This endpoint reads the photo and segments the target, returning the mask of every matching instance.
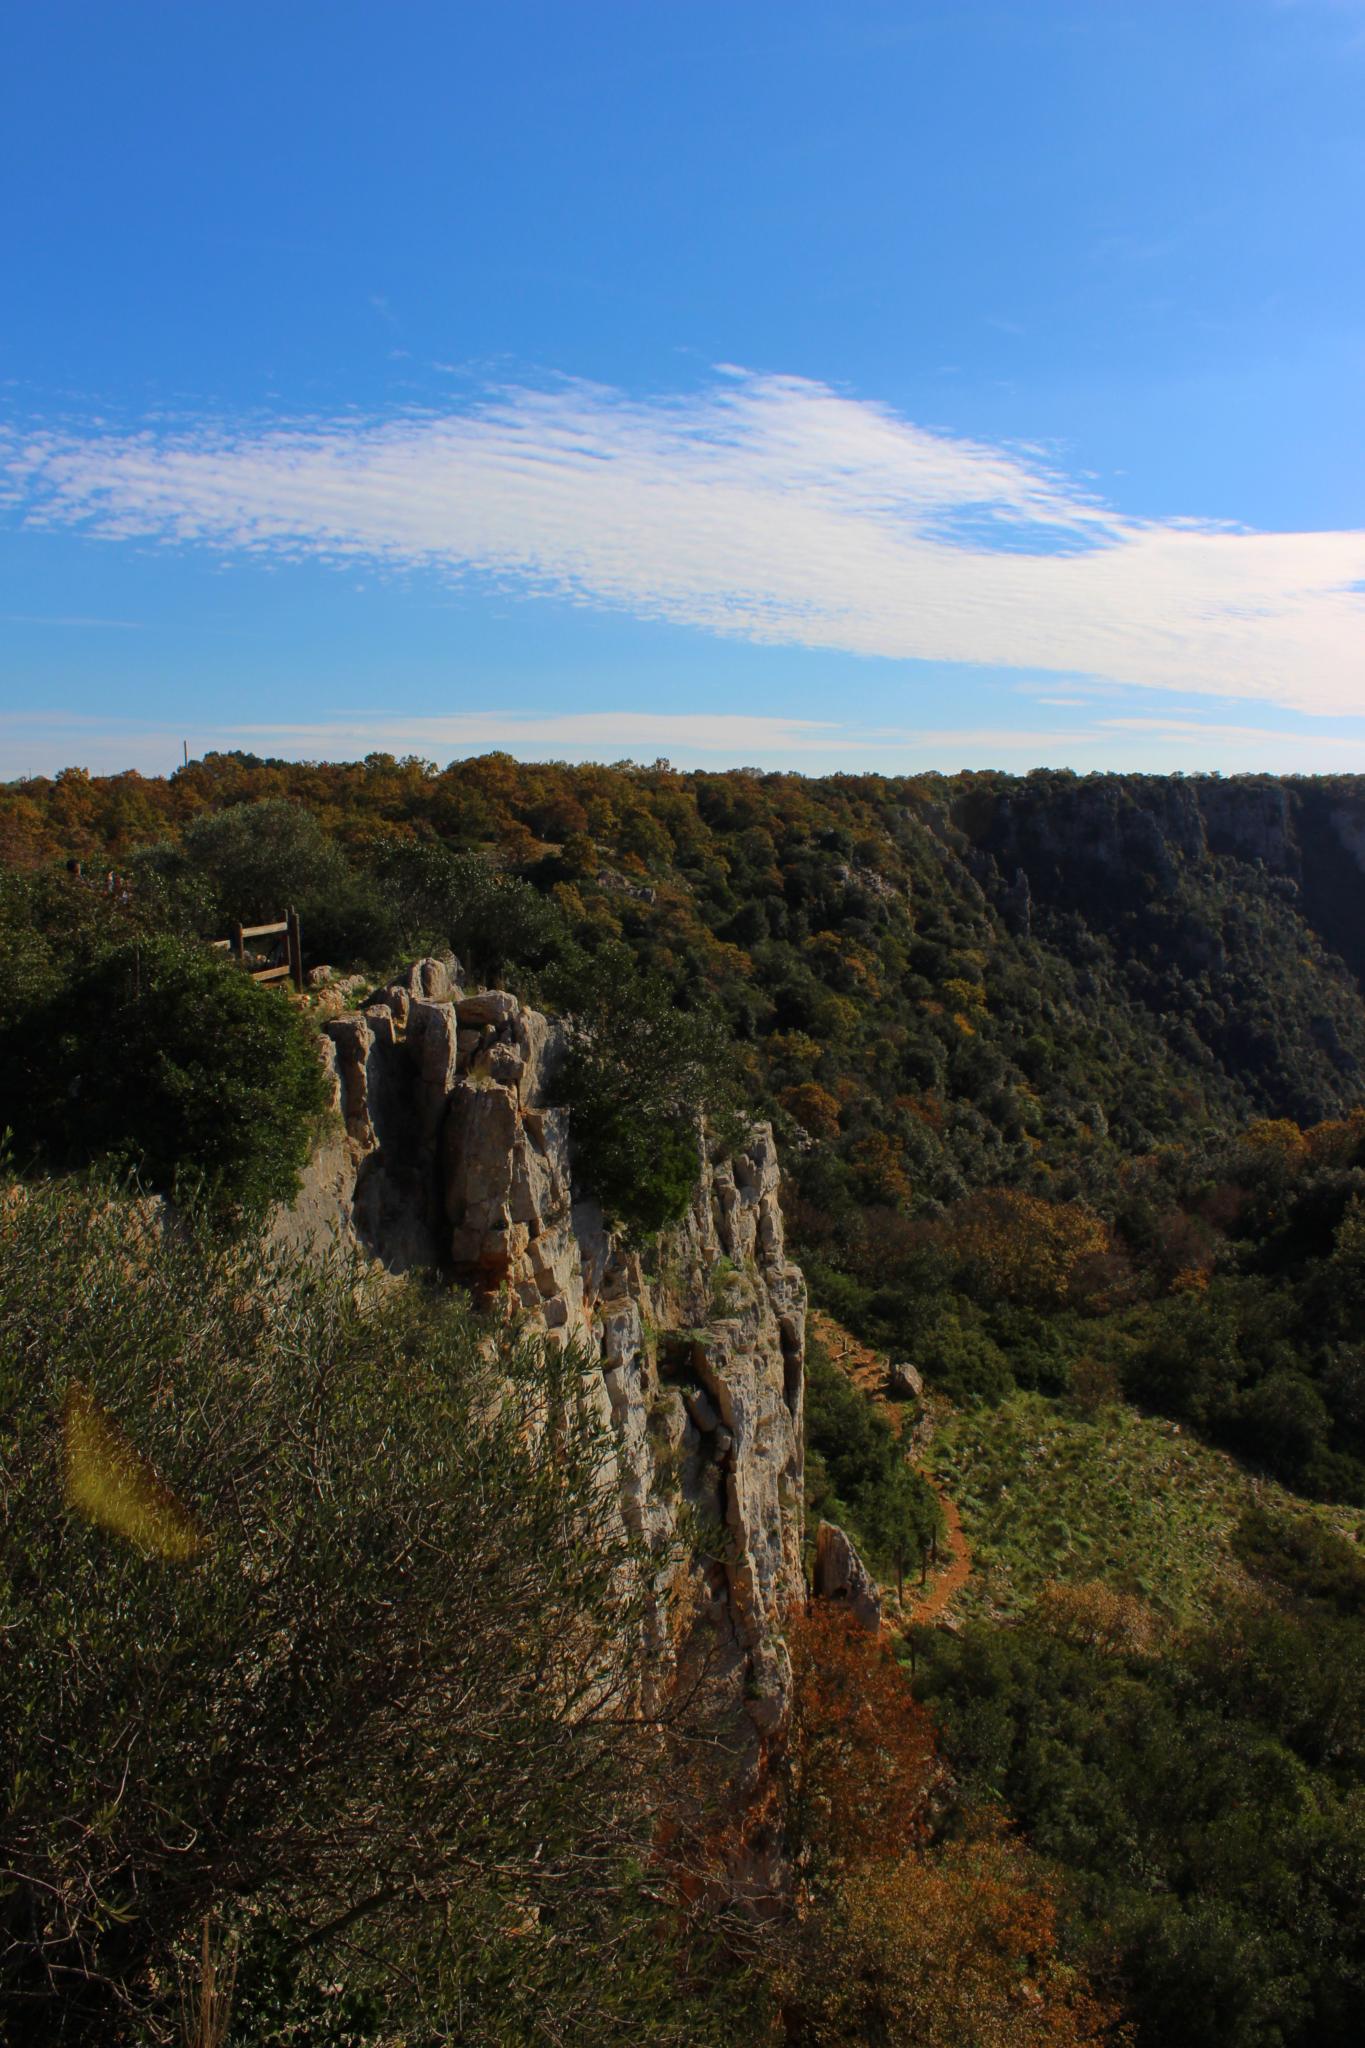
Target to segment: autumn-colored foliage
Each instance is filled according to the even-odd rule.
[[[1242,1142],[1250,1151],[1258,1151],[1278,1157],[1288,1167],[1296,1167],[1306,1159],[1309,1149],[1305,1135],[1296,1123],[1287,1118],[1263,1119],[1253,1121],[1244,1132]]]
[[[1057,1305],[1065,1300],[1074,1275],[1084,1259],[1103,1257],[1109,1250],[1109,1233],[1101,1220],[1078,1204],[1053,1202],[1017,1190],[1000,1188],[980,1191],[955,1207],[944,1227],[944,1235],[959,1261],[977,1268],[990,1292],[1003,1298],[1039,1306]]]
[[[850,1158],[860,1185],[868,1201],[893,1206],[910,1203],[913,1191],[897,1147],[886,1134],[874,1132],[858,1140],[852,1148]]]
[[[936,1770],[933,1730],[924,1710],[915,1702],[887,1638],[867,1632],[845,1608],[818,1601],[788,1627],[796,1683],[791,1734],[792,1818],[802,1860],[814,1871],[844,1867],[869,1854],[906,1850],[919,1836]]]
[[[835,1139],[839,1132],[839,1100],[818,1083],[809,1081],[787,1088],[780,1097],[781,1106],[816,1139]]]
[[[1152,1650],[1158,1634],[1158,1617],[1144,1600],[1100,1581],[1071,1584],[1049,1582],[1036,1600],[1033,1618],[1036,1625],[1046,1633],[1082,1647],[1117,1654],[1143,1653]]]
[[[870,1858],[850,1872],[836,1895],[812,1914],[803,1931],[800,1966],[789,1984],[788,2039],[807,2048],[841,2048],[875,2042],[925,2048],[1116,2048],[1129,2038],[1116,2009],[1097,1996],[1083,1973],[1065,1964],[1058,1950],[1057,1909],[1053,1891],[1022,1844],[990,1827],[934,1852]]]
[[[1056,1898],[1035,1859],[992,1818],[977,1819],[965,1838],[938,1845],[929,1840],[931,1809],[941,1777],[932,1725],[912,1696],[887,1638],[866,1632],[844,1608],[818,1602],[788,1626],[796,1681],[790,1741],[791,1791],[789,1812],[800,1879],[797,1914],[777,1977],[787,2041],[817,2048],[880,2042],[914,2048],[1093,2048],[1126,2040],[1116,2015],[1059,1953]]]
[[[1334,1165],[1348,1164],[1359,1152],[1365,1141],[1365,1107],[1356,1106],[1344,1119],[1323,1121],[1304,1131],[1303,1135],[1309,1155],[1315,1163]]]

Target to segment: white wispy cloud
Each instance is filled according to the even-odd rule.
[[[882,656],[1078,674],[1143,687],[1261,700],[1320,715],[1365,709],[1365,531],[1251,532],[1190,518],[1135,519],[1101,502],[1037,451],[1005,448],[927,430],[885,408],[806,380],[726,370],[703,392],[641,400],[582,381],[490,391],[460,410],[366,420],[285,421],[236,429],[205,425],[127,433],[42,429],[10,436],[0,449],[1,492],[30,524],[76,525],[101,536],[492,576],[515,586],[745,639]]]

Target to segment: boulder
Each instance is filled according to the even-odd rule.
[[[710,1398],[702,1388],[688,1389],[683,1395],[691,1420],[698,1431],[703,1434],[711,1434],[719,1428],[720,1418]]]
[[[887,1391],[892,1397],[922,1400],[924,1391],[922,1377],[914,1366],[905,1361],[891,1362],[888,1368]]]
[[[507,1206],[512,1186],[518,1119],[515,1098],[504,1088],[459,1081],[453,1089],[443,1135],[446,1216],[453,1229],[451,1256],[457,1266],[477,1266],[489,1271],[506,1271],[508,1254],[506,1227],[510,1221]]]
[[[420,1136],[425,1147],[434,1144],[456,1079],[458,1063],[457,1032],[454,1007],[450,1002],[414,998],[410,1004],[407,1037],[408,1054],[417,1066],[416,1104]]]
[[[486,1072],[496,1083],[511,1087],[519,1086],[524,1073],[524,1062],[521,1054],[514,1046],[496,1042],[478,1062],[479,1069]]]
[[[568,1047],[568,1037],[563,1025],[552,1023],[536,1010],[522,1010],[512,1028],[512,1040],[524,1063],[521,1092],[523,1102],[530,1108],[543,1107],[553,1102],[555,1085]]]
[[[511,1024],[519,1014],[520,1006],[516,996],[504,991],[490,990],[464,997],[457,1004],[458,1023],[462,1027],[493,1025],[500,1028]]]
[[[838,1525],[823,1521],[818,1526],[814,1578],[815,1597],[847,1606],[861,1626],[872,1632],[880,1630],[882,1606],[880,1591],[849,1537]]]
[[[366,1017],[350,1014],[330,1020],[325,1031],[335,1047],[335,1068],[342,1112],[349,1136],[364,1153],[373,1150],[377,1141],[370,1115],[369,1092],[369,1058],[375,1043],[374,1033]]]
[[[459,1000],[461,993],[458,983],[460,968],[454,954],[443,957],[426,956],[414,962],[407,971],[405,982],[407,991],[413,999],[440,1002]]]
[[[400,1028],[405,1028],[408,1023],[411,999],[408,989],[400,983],[394,983],[381,990],[375,999],[376,1006],[386,1007],[391,1013]]]

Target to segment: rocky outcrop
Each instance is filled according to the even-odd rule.
[[[335,1135],[317,1154],[297,1202],[275,1222],[281,1242],[357,1245],[392,1269],[439,1266],[486,1305],[553,1343],[577,1342],[593,1365],[590,1383],[608,1432],[623,1522],[660,1560],[647,1665],[655,1693],[697,1679],[731,1704],[739,1777],[760,1771],[765,1741],[786,1715],[792,1677],[781,1630],[784,1613],[801,1598],[804,1280],[785,1253],[776,1149],[768,1125],[756,1125],[732,1159],[709,1161],[698,1139],[698,1178],[688,1214],[645,1251],[610,1232],[598,1205],[574,1187],[570,1113],[555,1101],[556,1074],[565,1049],[560,1029],[504,991],[464,992],[455,961],[423,960],[359,1011],[325,1025],[337,1115]]]
[[[893,1361],[888,1365],[886,1391],[892,1398],[922,1400],[924,1395],[923,1379],[917,1369],[908,1361]]]
[[[823,1520],[818,1527],[814,1572],[814,1589],[816,1597],[847,1607],[861,1626],[874,1633],[881,1629],[882,1603],[880,1590],[849,1537],[838,1525]]]

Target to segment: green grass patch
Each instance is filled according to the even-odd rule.
[[[1247,1586],[1231,1541],[1240,1516],[1255,1503],[1295,1510],[1343,1530],[1359,1522],[1359,1513],[1319,1507],[1251,1475],[1232,1459],[1166,1421],[1118,1403],[1085,1420],[1035,1393],[1020,1393],[995,1408],[956,1413],[939,1431],[926,1460],[934,1477],[957,1503],[976,1567],[956,1607],[965,1617],[1019,1614],[1048,1583],[1102,1582],[1142,1598],[1162,1617],[1181,1624],[1209,1617],[1217,1589]]]

